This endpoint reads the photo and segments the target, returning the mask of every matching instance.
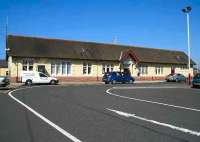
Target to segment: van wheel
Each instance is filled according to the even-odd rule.
[[[25,85],[30,86],[32,85],[32,81],[31,80],[27,80],[25,84]]]
[[[51,80],[50,83],[51,85],[55,85],[56,83],[56,81],[55,80]]]

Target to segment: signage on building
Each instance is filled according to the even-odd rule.
[[[129,68],[130,65],[135,63],[133,61],[133,60],[129,58],[130,59],[123,60],[122,63],[124,68]]]

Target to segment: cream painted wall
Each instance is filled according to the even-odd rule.
[[[170,74],[171,72],[171,65],[169,64],[143,64],[148,66],[148,74],[140,74],[141,77],[164,77]],[[175,66],[175,73],[180,73],[187,77],[189,72],[188,73],[188,69],[183,69],[179,68],[182,66],[177,66],[179,65]],[[134,65],[130,66],[131,73],[133,76],[137,76],[137,74],[139,71],[138,67],[135,66],[137,65]],[[163,73],[161,74],[156,74],[155,69],[156,66],[159,66],[163,67]],[[190,72],[193,77],[193,70],[191,67],[191,72]]]
[[[92,61],[74,60],[62,60],[56,59],[40,58],[36,58],[35,60],[34,58],[33,70],[36,71],[37,71],[37,66],[40,65],[45,65],[45,67],[48,73],[51,75],[51,63],[55,62],[56,63],[60,63],[63,61],[67,61],[71,62],[72,66],[71,65],[72,70],[72,74],[68,76],[77,77],[98,77],[96,76],[101,77],[103,76],[102,71],[102,65],[105,64],[113,64],[114,66],[114,71],[120,71],[120,66],[119,62],[107,61]],[[140,74],[141,77],[153,77],[151,76],[163,77],[171,73],[171,65],[163,64],[147,64],[148,66],[148,73],[149,74],[145,75]],[[20,75],[22,70],[22,64],[23,58],[12,58],[12,62],[9,62],[11,70],[11,77],[21,76]],[[83,64],[84,62],[93,64],[92,65],[92,71],[90,75],[83,75]],[[130,69],[131,73],[133,76],[137,76],[138,70],[138,69],[135,64],[134,65],[130,65]],[[155,73],[155,66],[158,65],[163,66],[163,74],[157,75]],[[188,71],[187,69],[183,70],[180,69],[180,66],[176,66],[175,72],[184,74],[186,76],[188,75]],[[191,69],[191,75],[193,75],[193,69]],[[63,75],[59,75],[57,76],[61,76]]]
[[[75,60],[64,60],[56,59],[40,58],[36,58],[38,59],[34,59],[33,70],[36,71],[37,71],[37,66],[40,65],[45,65],[46,70],[51,76],[51,63],[61,63],[62,61],[66,61],[71,62],[71,70],[72,74],[67,76],[80,77],[97,77],[97,76],[101,77],[103,76],[102,71],[102,65],[105,64],[113,64],[114,66],[114,71],[119,71],[119,63],[117,62],[108,61],[110,62],[91,61]],[[15,77],[17,76],[19,77],[21,73],[22,69],[23,58],[12,58],[11,69],[11,77]],[[91,63],[92,67],[92,69],[91,74],[87,75],[83,75],[83,65],[84,61],[86,63]],[[65,76],[67,75],[63,75],[59,74],[61,75],[56,75],[59,76]]]

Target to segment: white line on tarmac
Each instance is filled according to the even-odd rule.
[[[117,114],[128,118],[131,117],[136,118],[136,119],[144,121],[158,125],[166,127],[179,131],[186,133],[188,133],[192,135],[199,136],[200,136],[200,132],[195,131],[180,127],[175,126],[170,124],[160,122],[153,120],[138,116],[134,114],[124,112],[112,109],[106,108],[108,110]]]
[[[16,98],[12,95],[12,93],[18,90],[21,90],[26,88],[21,88],[23,89],[17,89],[10,92],[8,94],[11,98],[20,104],[35,115],[51,126],[61,133],[68,138],[74,142],[81,142],[81,140],[80,140],[63,129],[51,121],[46,118],[42,115],[37,112],[33,109]]]
[[[146,86],[141,87],[143,86],[138,87],[134,86],[136,87],[128,86],[130,87],[113,87],[113,89],[175,89],[179,88],[183,89],[187,89],[190,87],[182,87],[168,86],[163,87],[155,86],[154,87],[148,86],[144,87]]]
[[[198,109],[181,106],[178,106],[170,104],[163,103],[159,102],[151,101],[142,99],[127,97],[128,96],[123,96],[112,93],[110,91],[114,89],[121,89],[122,87],[121,88],[115,87],[108,89],[106,91],[107,94],[118,97],[131,100],[143,102],[154,104],[166,106],[171,107],[182,109],[193,111],[200,112],[200,110]],[[140,88],[141,90],[141,87],[132,87],[132,89],[136,89]],[[154,88],[152,87],[144,87],[147,88]],[[156,88],[158,88],[157,86]],[[160,86],[159,88],[161,88]]]

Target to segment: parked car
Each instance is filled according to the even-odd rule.
[[[41,72],[29,71],[23,71],[21,75],[21,79],[22,83],[25,83],[25,85],[38,84],[50,84],[54,85],[59,83],[57,82],[59,82],[57,78],[53,77],[49,77],[49,76]]]
[[[171,74],[166,77],[166,81],[169,82],[185,82],[186,81],[186,77],[184,75],[177,73],[175,74]]]
[[[192,83],[192,87],[200,87],[200,73],[197,73],[193,78]]]
[[[106,83],[105,84],[111,83],[114,84],[118,82],[123,83],[133,83],[135,80],[130,74],[121,72],[107,72],[109,73],[105,73],[103,77],[102,81]]]
[[[8,77],[6,76],[0,76],[0,85],[1,87],[5,87],[9,85],[10,83],[10,81]]]

